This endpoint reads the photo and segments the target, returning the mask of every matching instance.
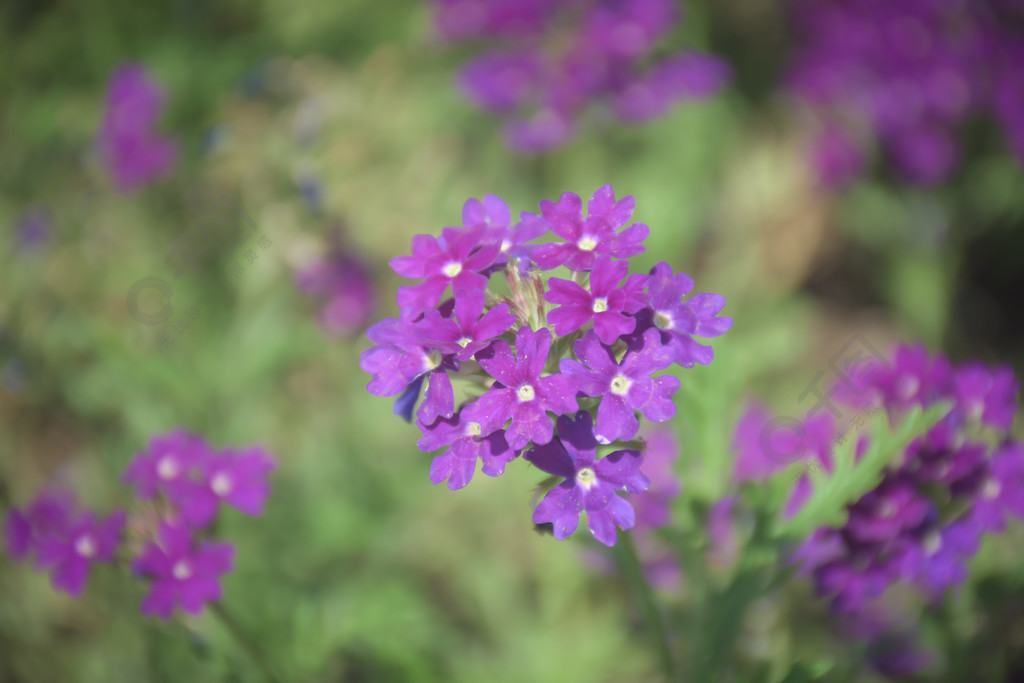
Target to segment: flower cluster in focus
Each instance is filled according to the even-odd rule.
[[[794,54],[789,76],[789,85],[823,120],[813,157],[824,184],[840,187],[860,175],[867,150],[876,144],[890,157],[900,173],[912,183],[931,184],[947,179],[959,166],[958,132],[967,119],[987,113],[999,124],[1016,156],[1024,163],[1024,39],[1018,27],[1024,19],[1024,6],[1013,0],[906,0],[896,3],[879,0],[802,0],[792,3],[793,24],[801,45]]]
[[[633,442],[640,426],[638,415],[656,423],[673,418],[679,379],[663,372],[675,364],[686,368],[712,362],[713,350],[694,337],[717,337],[730,329],[732,320],[718,315],[726,302],[720,294],[692,294],[693,279],[661,262],[648,273],[629,273],[629,258],[643,252],[648,226],[630,222],[635,203],[632,196],[617,200],[610,185],[597,189],[585,208],[579,196],[567,192],[557,201],[542,201],[539,215],[525,213],[514,223],[506,203],[492,195],[465,203],[462,227],[445,227],[439,236],[416,235],[410,255],[393,258],[390,265],[398,275],[417,281],[397,291],[400,317],[375,323],[367,333],[375,345],[363,353],[360,366],[373,376],[367,390],[378,396],[396,396],[395,413],[415,422],[423,434],[417,445],[426,452],[442,450],[430,466],[430,481],[457,490],[470,483],[479,462],[485,475],[499,476],[518,455],[552,476],[551,486],[533,513],[534,523],[551,526],[557,539],[574,533],[584,510],[590,530],[603,544],[614,545],[617,528],[630,529],[636,520],[632,506],[615,491],[641,492],[650,484],[640,467],[644,457]],[[568,279],[544,275],[561,267]],[[538,238],[554,236],[555,242],[537,243]]]
[[[178,431],[152,438],[145,451],[134,456],[123,476],[141,503],[130,513],[119,510],[104,518],[78,509],[73,493],[48,488],[23,509],[11,509],[4,524],[8,553],[19,562],[34,556],[34,569],[51,572],[52,585],[77,598],[83,592],[92,564],[116,562],[123,544],[130,549],[132,574],[150,583],[149,591],[141,606],[143,614],[169,619],[177,605],[188,614],[199,614],[206,603],[221,599],[220,577],[233,569],[234,549],[231,543],[211,541],[207,538],[223,504],[252,516],[260,515],[270,491],[268,475],[275,465],[273,459],[260,447],[214,450],[201,437]]]
[[[854,392],[849,385],[839,385],[833,394],[838,403],[884,410],[893,423],[911,407],[947,403],[953,406],[949,413],[886,468],[878,486],[847,507],[848,519],[843,528],[820,528],[802,544],[796,555],[804,570],[813,574],[820,595],[830,597],[837,612],[857,612],[896,581],[909,581],[933,596],[967,579],[966,563],[977,551],[981,534],[1002,532],[1009,517],[1024,518],[1024,446],[1009,435],[1017,406],[1018,383],[1009,367],[990,368],[975,362],[954,366],[942,355],[932,356],[922,346],[898,347],[890,364],[873,363]],[[802,428],[772,435],[771,414],[755,406],[743,417],[737,431],[738,479],[759,479],[793,461],[802,460],[832,471],[831,445],[837,439],[838,425],[832,413],[824,410],[803,421]],[[789,503],[789,514],[801,508],[810,491],[810,479],[803,474]],[[856,445],[858,455],[866,449],[868,436],[862,436]]]
[[[128,192],[138,189],[164,175],[177,159],[177,146],[173,141],[158,134],[154,129],[163,109],[163,95],[158,85],[149,79],[143,68],[137,65],[127,65],[118,68],[112,74],[108,85],[106,110],[98,135],[98,148],[109,169],[118,190]]]
[[[675,102],[711,96],[728,77],[728,67],[716,57],[696,52],[677,52],[658,59],[653,54],[681,19],[677,2],[669,0],[434,0],[436,29],[443,40],[450,42],[480,41],[488,49],[465,65],[458,80],[463,91],[476,105],[501,115],[505,121],[505,138],[510,147],[529,154],[560,146],[574,136],[582,113],[590,105],[600,103],[612,110],[617,118],[626,122],[644,121],[664,114]]]

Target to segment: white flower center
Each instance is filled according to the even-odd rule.
[[[510,240],[506,238],[501,241],[500,252],[505,253],[511,248],[512,244]]]
[[[461,273],[462,268],[462,264],[459,262],[450,262],[442,267],[442,271],[446,276],[450,278],[454,278]]]
[[[663,330],[672,329],[673,325],[673,321],[670,315],[663,312],[659,311],[654,314],[654,324],[657,329]]]
[[[164,480],[171,480],[177,477],[180,471],[178,462],[173,454],[163,456],[158,462],[157,467],[157,473],[160,478]]]
[[[909,375],[905,375],[898,380],[898,391],[901,397],[905,400],[912,398],[916,395],[920,387],[920,383],[917,378]]]
[[[424,372],[428,372],[435,369],[441,364],[442,357],[439,351],[434,351],[424,355]]]
[[[578,241],[577,245],[580,250],[587,252],[593,251],[597,245],[597,240],[590,236],[584,236]]]
[[[631,381],[622,374],[618,374],[611,380],[610,389],[613,393],[621,396],[627,394],[631,385]]]
[[[482,428],[480,424],[476,422],[469,422],[466,426],[466,435],[473,437],[477,437],[481,436],[482,432]]]
[[[535,397],[535,392],[534,387],[528,384],[522,384],[517,390],[518,399],[523,402],[532,401]]]
[[[576,475],[576,479],[578,484],[585,488],[589,488],[596,482],[596,475],[593,469],[585,467],[579,470]]]
[[[231,491],[233,487],[233,482],[228,474],[220,472],[213,477],[211,481],[211,488],[215,494],[222,497],[228,495]]]
[[[990,478],[985,483],[982,488],[981,493],[982,497],[987,500],[993,500],[999,496],[1001,492],[1001,485],[997,480]]]
[[[83,535],[76,540],[75,547],[75,551],[82,557],[87,558],[91,558],[95,556],[97,550],[95,542],[90,535]]]
[[[926,535],[922,543],[922,547],[929,556],[933,555],[941,549],[942,545],[941,537],[938,533],[933,531]]]
[[[608,310],[608,303],[606,297],[601,297],[593,299],[592,309],[594,313],[600,313],[604,312]]]
[[[472,339],[467,337],[461,337],[457,342],[460,347],[465,348],[472,342]]]
[[[192,568],[186,560],[180,560],[175,563],[172,569],[172,573],[175,579],[182,581],[189,579],[192,575]]]

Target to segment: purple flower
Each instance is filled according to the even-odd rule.
[[[317,299],[322,305],[318,318],[322,328],[330,334],[340,336],[347,336],[360,329],[366,324],[374,310],[374,286],[368,270],[356,255],[336,242],[327,255],[308,264],[296,273],[295,281],[299,289]]]
[[[504,431],[499,430],[484,436],[481,423],[463,420],[460,413],[451,418],[441,418],[432,425],[419,424],[424,436],[416,443],[420,450],[427,452],[447,447],[444,453],[433,458],[429,474],[431,482],[436,485],[447,480],[449,489],[458,490],[466,486],[475,474],[478,459],[482,462],[482,471],[489,476],[496,477],[504,473],[505,465],[518,455],[507,444]]]
[[[688,53],[667,59],[656,65],[648,73],[637,77],[621,91],[616,94],[614,107],[619,118],[624,121],[635,122],[645,121],[665,114],[675,102],[681,100],[708,97],[718,91],[729,77],[730,69],[726,63],[714,56],[697,53]]]
[[[481,317],[485,302],[484,292],[476,290],[463,290],[456,293],[454,315],[446,318],[433,309],[426,312],[424,319],[414,326],[420,335],[443,354],[452,355],[459,361],[468,361],[475,354],[488,346],[490,342],[510,328],[518,319],[509,312],[508,304],[497,304]]]
[[[120,542],[120,536],[125,524],[125,514],[118,510],[102,521],[96,520],[91,513],[87,512],[70,526],[62,537],[49,537],[38,542],[37,565],[40,569],[52,570],[51,580],[54,587],[63,590],[73,597],[80,597],[87,580],[91,564],[95,562],[111,562]]]
[[[628,497],[635,510],[636,524],[634,534],[667,526],[671,520],[671,501],[677,497],[682,490],[682,486],[674,471],[674,467],[679,455],[679,443],[673,431],[665,426],[651,427],[644,435],[643,460],[642,472],[650,479],[650,488],[642,494]]]
[[[590,292],[575,282],[553,277],[548,281],[550,289],[545,295],[545,301],[561,305],[547,314],[547,319],[554,327],[556,335],[564,336],[576,331],[592,319],[597,337],[605,344],[612,345],[619,337],[634,331],[637,321],[626,313],[635,313],[644,307],[645,302],[641,293],[646,281],[646,276],[639,274],[630,275],[623,284],[622,280],[628,272],[629,264],[625,261],[614,261],[604,255],[596,261],[590,276]]]
[[[879,367],[873,378],[873,383],[876,390],[880,392],[887,409],[897,411],[906,409],[915,405],[925,406],[948,397],[951,371],[948,361],[942,356],[932,357],[923,345],[903,346],[897,348],[891,365]]]
[[[466,64],[461,71],[458,79],[460,87],[464,94],[482,108],[497,112],[511,112],[527,102],[532,95],[545,65],[537,55],[528,50],[515,50],[508,52],[499,52],[487,53],[475,58]]]
[[[222,594],[219,578],[232,569],[234,552],[232,545],[228,543],[194,543],[189,528],[183,524],[162,523],[159,532],[159,543],[154,542],[147,545],[140,556],[133,561],[132,565],[135,572],[151,580],[150,589],[141,606],[142,615],[155,616],[165,620],[170,619],[176,606],[191,615],[198,615],[207,602],[219,600]]]
[[[647,289],[650,299],[650,308],[638,314],[638,324],[634,337],[653,326],[660,332],[662,344],[669,346],[675,351],[675,362],[684,367],[693,367],[695,363],[708,366],[713,359],[713,349],[694,340],[694,336],[708,338],[720,336],[732,328],[732,318],[718,316],[726,302],[723,296],[710,293],[699,293],[692,296],[686,301],[681,301],[694,287],[694,280],[685,273],[674,273],[672,267],[661,261],[652,270],[647,282]]]
[[[620,232],[615,232],[628,222],[634,210],[635,200],[631,195],[616,202],[614,192],[610,185],[604,185],[596,191],[588,203],[586,219],[582,215],[582,202],[579,196],[570,192],[565,192],[557,203],[546,200],[540,203],[541,212],[553,232],[567,242],[540,245],[533,251],[532,258],[541,269],[548,270],[564,265],[575,271],[591,270],[599,254],[622,259],[642,253],[645,248],[642,243],[650,233],[648,227],[640,223],[633,223]]]
[[[466,289],[483,290],[487,284],[487,277],[480,273],[492,265],[500,250],[500,244],[482,242],[486,230],[482,228],[467,230],[445,228],[440,239],[426,235],[415,235],[412,245],[412,255],[394,257],[390,263],[392,269],[401,276],[412,279],[425,278],[417,285],[400,287],[398,291],[398,304],[404,308],[414,312],[421,312],[436,305],[450,284],[454,290]]]
[[[273,458],[261,447],[251,446],[244,448],[222,450],[196,463],[200,476],[199,480],[180,481],[173,485],[175,501],[183,518],[191,525],[201,528],[213,522],[221,501],[250,516],[259,516],[270,493],[268,475],[276,467]]]
[[[5,539],[8,552],[15,561],[22,561],[42,544],[48,541],[65,537],[72,523],[76,504],[74,495],[67,491],[59,489],[47,489],[40,493],[23,512],[14,507],[10,510],[5,521]]]
[[[360,368],[372,374],[373,378],[366,388],[370,393],[380,396],[390,396],[403,394],[396,403],[396,412],[410,420],[414,404],[423,383],[427,383],[426,397],[417,414],[423,422],[432,423],[438,416],[451,417],[454,412],[454,392],[447,371],[458,370],[459,366],[454,356],[443,356],[437,351],[428,351],[424,345],[425,341],[413,324],[405,320],[385,319],[370,327],[366,335],[378,345],[363,352],[360,359]]]
[[[463,419],[481,424],[485,436],[501,428],[510,421],[506,434],[508,445],[514,450],[522,450],[531,440],[538,445],[549,442],[553,436],[553,425],[546,411],[560,415],[574,412],[579,407],[576,399],[577,385],[573,379],[564,375],[541,376],[547,361],[552,341],[550,332],[545,328],[535,332],[527,327],[521,327],[516,334],[516,358],[504,340],[496,341],[486,356],[481,352],[479,361],[484,370],[498,381],[487,392],[464,410]]]
[[[679,379],[668,374],[654,379],[653,374],[670,366],[673,358],[672,350],[661,346],[657,331],[650,330],[644,336],[644,345],[638,349],[627,351],[620,364],[616,362],[614,353],[591,332],[575,344],[576,356],[581,360],[564,359],[559,363],[562,374],[575,380],[584,396],[602,397],[597,412],[595,436],[600,443],[632,439],[640,428],[634,409],[653,422],[663,422],[674,417],[676,410],[672,397],[681,385]]]
[[[1017,397],[1020,388],[1011,368],[1003,366],[990,370],[981,363],[970,363],[957,368],[953,375],[954,394],[958,405],[968,419],[986,424],[998,429],[1007,430],[1011,428],[1018,408]]]
[[[200,437],[186,433],[182,430],[177,430],[168,434],[152,437],[144,452],[136,454],[127,467],[123,476],[123,481],[133,486],[138,497],[144,500],[153,498],[160,491],[167,495],[176,483],[187,480],[192,468],[197,467],[211,457],[211,450],[208,444]]]
[[[174,163],[177,156],[177,148],[173,142],[156,134],[153,130],[163,106],[163,94],[157,85],[150,80],[141,66],[127,65],[117,68],[112,74],[108,85],[107,108],[98,137],[99,147],[111,170],[115,184],[120,191],[129,192],[147,184],[165,174]]]
[[[534,511],[533,521],[538,524],[553,523],[555,537],[560,540],[571,536],[578,526],[580,513],[586,510],[588,526],[596,539],[608,546],[614,546],[617,539],[616,528],[631,529],[636,518],[632,506],[615,492],[621,489],[631,493],[641,493],[649,488],[650,480],[639,470],[644,457],[639,452],[631,450],[616,451],[598,460],[596,456],[597,443],[593,433],[593,422],[589,413],[581,411],[574,417],[558,417],[558,438],[548,443],[536,446],[523,457],[545,472],[566,478],[563,482],[548,492]]]
[[[933,530],[926,533],[919,543],[910,547],[899,563],[904,579],[914,582],[934,594],[939,594],[947,588],[963,583],[967,577],[966,561],[977,552],[980,530],[970,519],[961,519],[940,530]]]
[[[860,175],[864,166],[863,152],[860,147],[850,135],[840,127],[832,125],[824,128],[818,135],[813,144],[813,164],[823,185],[830,189],[839,189],[848,185]]]
[[[1002,532],[1005,528],[1005,520],[1008,514],[1018,518],[1024,518],[1024,447],[1017,441],[1007,441],[998,448],[991,458],[987,475],[978,490],[971,513],[973,519],[983,531]]]

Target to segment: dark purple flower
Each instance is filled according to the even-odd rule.
[[[615,232],[629,221],[635,206],[635,200],[631,195],[616,201],[614,191],[610,185],[604,185],[596,191],[588,203],[586,219],[582,215],[582,202],[579,196],[570,192],[564,193],[557,203],[546,200],[540,203],[541,213],[548,223],[552,232],[567,241],[541,245],[533,251],[532,258],[541,269],[548,270],[564,265],[575,271],[591,270],[599,255],[623,259],[642,253],[645,248],[642,243],[650,233],[648,227],[640,223],[633,223],[620,232]]]
[[[542,376],[552,341],[550,332],[545,328],[535,332],[527,327],[521,327],[516,334],[516,357],[507,343],[502,340],[495,342],[488,354],[479,358],[480,365],[498,381],[482,396],[463,410],[463,419],[481,424],[484,436],[501,428],[510,421],[506,434],[508,445],[514,450],[522,450],[531,440],[537,444],[548,443],[553,436],[553,426],[547,410],[559,415],[573,412],[578,409],[576,394],[578,387],[573,379],[564,375]]]
[[[471,480],[476,470],[478,459],[482,464],[482,471],[489,476],[496,477],[504,473],[505,465],[518,454],[507,445],[504,432],[500,430],[484,435],[481,423],[463,420],[459,413],[451,418],[441,418],[431,425],[419,424],[424,436],[416,443],[420,450],[427,452],[447,447],[446,451],[433,459],[429,474],[431,482],[436,485],[447,480],[449,489],[458,490],[466,486]]]
[[[576,331],[592,320],[597,337],[605,344],[612,345],[620,337],[634,331],[637,321],[626,313],[635,313],[644,307],[645,303],[642,293],[647,277],[641,274],[632,274],[622,283],[628,272],[629,266],[628,261],[613,261],[608,257],[601,257],[595,263],[590,276],[590,292],[575,282],[553,277],[548,280],[550,289],[545,295],[545,301],[561,305],[548,313],[547,318],[558,336],[564,336]]]
[[[87,580],[91,564],[95,562],[107,563],[112,560],[120,542],[120,536],[125,524],[124,512],[118,511],[101,521],[94,519],[92,513],[87,512],[70,526],[61,538],[49,537],[39,542],[37,556],[38,569],[51,570],[51,582],[55,588],[63,590],[73,597],[80,597]]]
[[[175,162],[177,155],[177,146],[170,140],[162,137],[153,131],[163,107],[163,94],[157,85],[149,79],[142,67],[137,65],[125,65],[117,68],[112,74],[108,85],[107,108],[98,137],[99,147],[111,170],[115,184],[120,191],[127,192],[137,189],[164,175]]]
[[[575,344],[576,357],[581,360],[563,359],[559,364],[563,375],[574,378],[583,395],[602,398],[597,411],[595,436],[600,444],[632,439],[640,428],[634,409],[653,422],[663,422],[673,417],[677,410],[671,398],[681,385],[679,379],[668,374],[654,379],[653,374],[670,366],[673,358],[672,350],[661,346],[657,331],[650,330],[644,336],[644,346],[627,352],[620,363],[616,362],[614,352],[593,334],[589,333]]]
[[[598,460],[596,456],[597,443],[593,433],[593,422],[589,413],[581,411],[574,417],[563,416],[558,418],[558,439],[536,446],[523,457],[545,472],[566,478],[563,482],[548,492],[534,511],[533,521],[538,524],[553,523],[555,537],[560,540],[571,536],[578,526],[580,513],[586,510],[588,526],[596,539],[608,546],[614,546],[617,539],[616,528],[631,529],[636,519],[632,506],[615,492],[621,489],[631,493],[641,493],[649,488],[650,480],[639,470],[644,457],[639,452],[631,450],[616,451]]]
[[[219,578],[232,569],[234,552],[232,545],[228,543],[195,543],[188,527],[183,524],[162,523],[159,532],[159,541],[148,544],[132,564],[133,570],[151,581],[150,589],[141,606],[142,615],[155,616],[165,620],[170,619],[176,606],[191,615],[198,615],[207,602],[219,600],[222,594]]]
[[[426,235],[415,235],[412,245],[412,255],[394,257],[390,262],[392,269],[401,276],[412,279],[424,278],[420,284],[398,288],[398,304],[412,312],[421,312],[436,305],[450,284],[454,290],[466,289],[481,290],[486,288],[488,278],[480,273],[493,264],[500,250],[500,244],[483,241],[486,231],[482,228],[467,230],[452,228],[445,228],[440,239]]]
[[[153,498],[160,491],[167,495],[176,483],[187,480],[192,469],[199,466],[212,456],[212,450],[202,437],[189,434],[180,429],[168,434],[152,437],[147,445],[146,450],[135,455],[127,467],[122,478],[124,482],[133,486],[137,496],[145,500]]]
[[[485,302],[484,292],[476,290],[462,290],[456,293],[454,315],[446,318],[433,309],[426,312],[424,319],[414,325],[421,337],[445,355],[454,355],[457,360],[464,361],[471,359],[477,352],[487,347],[493,340],[506,331],[516,322],[517,318],[509,312],[508,304],[497,304],[481,317]]]
[[[938,594],[952,586],[962,584],[967,578],[967,560],[977,552],[980,530],[970,518],[963,518],[952,523],[943,529],[931,530],[924,535],[919,544],[911,545],[899,563],[904,578],[917,584],[934,594]]]
[[[693,290],[694,280],[685,273],[674,273],[672,267],[661,261],[652,270],[647,282],[647,289],[650,300],[650,308],[638,314],[638,326],[633,336],[637,336],[652,326],[660,331],[662,343],[672,348],[675,353],[675,362],[684,367],[693,367],[695,363],[707,366],[713,359],[713,348],[695,341],[694,337],[710,338],[720,336],[732,328],[732,318],[718,316],[726,302],[723,296],[710,293],[697,293],[684,302],[683,297]]]
[[[173,497],[183,518],[194,527],[205,527],[213,521],[222,502],[250,516],[259,516],[270,493],[268,475],[276,466],[271,455],[258,445],[235,449],[227,449],[218,452],[197,463],[197,469],[200,475],[198,480],[181,481],[172,486],[174,492]]]

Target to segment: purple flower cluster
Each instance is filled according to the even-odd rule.
[[[177,159],[177,147],[174,142],[153,131],[163,109],[163,95],[157,84],[150,80],[142,67],[137,65],[126,65],[117,68],[111,75],[107,93],[107,108],[98,135],[99,150],[110,170],[117,190],[124,192],[134,191],[164,175]]]
[[[362,354],[360,366],[373,377],[367,389],[377,396],[397,396],[394,412],[417,424],[423,435],[417,444],[422,451],[446,450],[433,459],[429,478],[456,491],[471,482],[479,460],[486,475],[497,476],[519,455],[561,482],[549,490],[533,514],[535,524],[551,524],[556,538],[572,535],[584,510],[592,534],[609,546],[615,543],[616,528],[629,529],[635,522],[633,507],[613,492],[621,489],[638,494],[649,484],[639,468],[644,457],[633,447],[598,456],[599,448],[635,439],[640,425],[637,414],[659,423],[675,416],[672,398],[680,384],[676,376],[655,374],[675,364],[685,367],[712,362],[712,349],[693,338],[719,336],[729,329],[732,319],[718,316],[726,301],[718,294],[690,294],[694,280],[661,262],[649,274],[629,274],[628,258],[643,252],[648,226],[629,222],[635,205],[632,196],[617,200],[610,185],[596,190],[585,211],[580,197],[568,192],[557,202],[541,201],[539,215],[524,213],[514,225],[506,203],[494,196],[466,202],[462,227],[445,227],[440,236],[416,235],[410,255],[391,259],[393,271],[418,282],[398,289],[399,318],[380,321],[367,331],[375,345]],[[544,277],[544,272],[565,266],[571,278]],[[546,243],[531,243],[540,237],[556,238]]]
[[[959,165],[958,132],[971,117],[988,114],[1002,127],[1014,153],[1024,162],[1024,37],[1011,27],[1021,21],[1021,4],[999,0],[907,0],[897,3],[880,0],[798,0],[791,3],[793,23],[800,45],[793,56],[788,79],[790,88],[820,116],[821,124],[812,157],[822,180],[827,186],[840,187],[860,175],[868,148],[878,145],[907,180],[920,184],[933,184],[947,179]]]
[[[575,134],[581,114],[589,105],[599,102],[610,108],[621,122],[640,122],[662,115],[676,102],[706,97],[714,94],[729,76],[728,67],[720,60],[704,53],[680,51],[661,58],[654,56],[681,19],[677,2],[669,0],[434,0],[436,27],[442,39],[449,42],[480,41],[488,49],[464,66],[458,82],[472,102],[505,118],[505,138],[510,147],[530,154],[561,146]]]
[[[120,509],[104,519],[77,510],[73,494],[47,489],[23,510],[12,509],[5,520],[6,547],[13,558],[19,562],[34,553],[36,570],[52,572],[52,585],[76,597],[82,594],[92,563],[112,563],[122,543],[125,527],[138,551],[130,562],[133,574],[150,582],[150,589],[141,606],[143,614],[169,619],[177,606],[192,615],[199,614],[205,603],[221,599],[220,577],[232,569],[234,550],[230,543],[211,542],[203,537],[215,520],[222,503],[253,516],[260,515],[270,491],[267,477],[275,467],[273,459],[260,447],[215,450],[200,437],[178,431],[152,438],[146,449],[131,460],[122,478],[145,504],[129,517]]]
[[[980,536],[986,532],[1002,532],[1009,517],[1024,517],[1024,446],[1010,435],[1020,385],[1008,367],[989,368],[976,362],[953,366],[942,355],[932,356],[923,346],[898,347],[890,364],[871,363],[856,383],[856,392],[849,385],[835,392],[836,399],[860,408],[876,406],[895,420],[909,408],[947,402],[953,406],[951,412],[924,435],[910,444],[900,458],[887,467],[877,487],[847,507],[848,519],[843,528],[819,528],[796,553],[805,570],[813,573],[820,594],[833,597],[833,606],[840,612],[860,611],[867,600],[878,597],[892,583],[901,579],[916,584],[932,596],[966,579],[966,562],[976,553]],[[740,461],[747,472],[763,475],[799,458],[831,470],[830,446],[838,427],[830,412],[823,411],[791,430],[776,430],[779,438],[769,443],[762,441],[770,415],[749,413],[741,421],[736,437]],[[799,509],[811,488],[805,475],[797,487],[789,512]],[[860,437],[856,453],[862,453],[869,437]]]

